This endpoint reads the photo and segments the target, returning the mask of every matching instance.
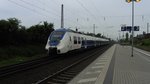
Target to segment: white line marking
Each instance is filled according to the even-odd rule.
[[[101,60],[107,60],[109,58],[101,58]]]
[[[99,71],[87,72],[84,74],[97,74],[101,72],[100,69]]]
[[[78,83],[82,83],[89,82],[96,81],[97,78],[89,78],[85,79],[82,79],[78,81]]]
[[[105,67],[103,66],[93,66],[92,69],[101,68]]]
[[[108,61],[109,60],[99,60],[98,62],[104,63]]]
[[[138,49],[135,48],[133,49],[145,55],[150,56],[150,54],[148,54]]]
[[[105,63],[95,63],[95,65],[105,65]]]

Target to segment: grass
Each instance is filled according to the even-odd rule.
[[[35,59],[39,58],[43,56],[45,56],[46,52],[45,48],[44,50],[44,45],[27,45],[25,46],[9,46],[1,47],[0,50],[0,67],[6,66],[8,65],[20,63],[26,61]]]
[[[146,46],[136,45],[135,47],[139,48],[143,50],[149,51],[150,53],[150,46]]]
[[[144,39],[142,40],[137,44],[134,46],[143,50],[149,51],[150,53],[150,39]]]
[[[150,46],[150,39],[143,39],[142,41],[142,45],[146,46]]]
[[[134,47],[141,48],[139,49],[145,50],[150,52],[150,38],[146,39],[144,39],[135,41],[134,43]],[[122,42],[119,44],[124,45],[130,45],[131,47],[131,43],[127,42]]]
[[[20,63],[31,60],[36,59],[44,56],[42,55],[38,56],[34,56],[30,57],[21,57],[23,56],[19,57],[19,56],[14,58],[0,61],[0,67],[6,66],[14,64]]]

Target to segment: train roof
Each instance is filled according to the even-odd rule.
[[[87,35],[87,34],[79,32],[69,29],[63,28],[59,28],[61,29],[57,29],[54,31],[58,31],[71,32],[80,34]],[[109,40],[105,38],[101,38],[101,40]],[[101,37],[97,37],[95,38],[99,38]],[[89,34],[88,36],[90,36]],[[92,37],[94,37],[93,35]]]
[[[70,29],[60,28],[61,29],[57,29],[54,31],[59,31],[70,32],[79,33],[75,31]]]

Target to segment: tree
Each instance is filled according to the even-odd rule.
[[[15,18],[10,18],[8,19],[9,25],[9,31],[12,32],[17,31],[18,27],[19,29],[19,23],[20,25],[21,21]]]
[[[147,32],[143,31],[143,35],[147,34],[145,33]]]
[[[1,46],[10,45],[15,45],[30,44],[46,44],[47,40],[48,37],[53,30],[54,30],[53,25],[52,23],[48,23],[47,21],[44,21],[43,24],[40,24],[34,25],[27,29],[26,28],[25,26],[20,25],[21,21],[15,18],[10,18],[6,20],[0,20],[0,44]]]
[[[9,38],[8,38],[10,42],[8,43],[11,45],[19,45],[19,41],[18,41],[20,37],[18,35],[18,31],[19,33],[18,28],[19,30],[19,24],[22,22],[16,18],[10,18],[8,19],[9,25],[9,30],[8,35],[9,33]]]
[[[47,41],[47,39],[49,35],[54,29],[53,28],[53,24],[51,23],[47,23],[49,22],[44,21],[43,25],[38,24],[36,25],[31,26],[28,30],[27,28],[27,32],[29,33],[30,37],[30,41],[33,43],[46,43]]]
[[[96,37],[102,37],[100,33],[98,33],[97,35],[96,33]]]
[[[0,40],[0,45],[4,45],[8,44],[9,32],[9,22],[5,20],[0,20],[0,38],[1,42]]]
[[[129,35],[127,31],[125,41],[127,42],[129,39]]]
[[[0,20],[0,35],[1,43],[0,41],[1,45],[5,45],[16,44],[17,42],[17,34],[19,26],[20,21],[18,19],[14,18],[10,18],[7,20]]]

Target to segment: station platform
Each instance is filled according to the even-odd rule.
[[[118,44],[115,44],[111,47],[100,56],[93,62],[87,67],[79,74],[74,78],[67,84],[150,84],[150,52],[145,51],[137,48],[134,48],[133,58],[132,56],[131,58],[131,46],[122,46]]]

